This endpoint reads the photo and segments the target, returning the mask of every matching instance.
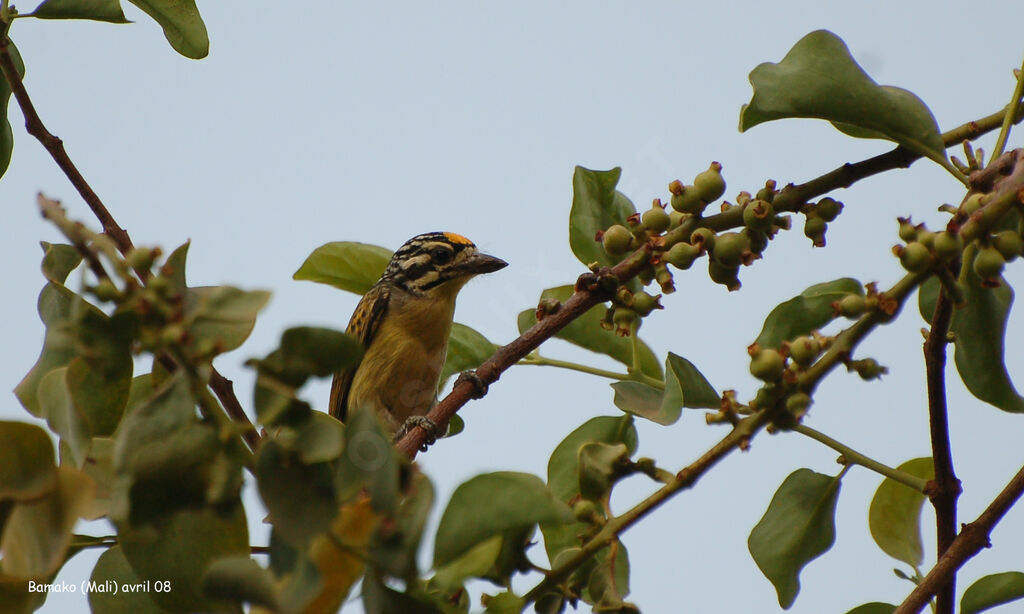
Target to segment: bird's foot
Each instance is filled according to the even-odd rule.
[[[410,416],[396,432],[392,440],[396,442],[400,440],[413,429],[417,427],[421,428],[426,432],[427,436],[425,441],[420,447],[420,451],[426,451],[430,445],[436,442],[437,438],[440,436],[438,427],[436,423],[424,416]]]
[[[479,399],[484,397],[488,391],[488,387],[474,370],[467,370],[460,373],[455,384],[456,386],[465,381],[473,385],[474,391],[470,396],[474,399]]]

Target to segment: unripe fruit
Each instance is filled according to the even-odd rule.
[[[690,243],[697,246],[701,246],[706,250],[711,250],[714,245],[716,237],[715,232],[709,228],[705,227],[701,227],[693,231],[690,238]]]
[[[131,268],[138,271],[143,270],[149,270],[153,265],[155,257],[154,250],[146,248],[133,248],[126,254],[126,262]]]
[[[1012,261],[1021,255],[1024,245],[1024,240],[1019,233],[1014,230],[1005,230],[996,234],[993,239],[992,244],[1003,256],[1007,262]]]
[[[804,416],[812,403],[811,397],[805,393],[796,393],[786,398],[786,410],[798,420]]]
[[[674,192],[671,198],[670,203],[673,209],[681,213],[700,214],[708,203],[702,199],[699,191],[693,186],[682,186],[678,193]]]
[[[811,239],[816,247],[823,247],[825,244],[825,233],[827,229],[827,224],[825,220],[819,217],[813,216],[807,216],[804,227],[804,235]]]
[[[714,282],[726,286],[729,291],[733,291],[737,290],[742,286],[738,278],[738,266],[728,267],[714,260],[709,260],[709,277]]]
[[[815,210],[819,216],[827,222],[831,222],[835,220],[841,212],[844,206],[842,203],[830,197],[825,197],[818,202],[815,208]]]
[[[755,230],[765,231],[771,228],[774,218],[774,209],[771,203],[765,200],[757,199],[749,202],[744,206],[743,213],[743,219],[745,227]]]
[[[765,187],[761,189],[757,192],[755,197],[760,200],[763,200],[768,202],[772,202],[776,193],[776,184],[775,180],[770,179],[766,181]]]
[[[960,255],[963,249],[963,240],[959,233],[951,233],[948,231],[943,231],[935,236],[933,244],[933,248],[937,257],[941,260],[948,262]]]
[[[888,373],[888,369],[880,364],[873,358],[852,361],[849,365],[849,368],[857,372],[860,377],[867,381],[878,379],[883,375]]]
[[[901,263],[906,270],[913,273],[921,272],[929,268],[931,264],[931,256],[930,252],[926,246],[919,242],[913,242],[900,249],[899,257]]]
[[[121,297],[121,293],[112,280],[108,278],[102,278],[91,290],[92,294],[101,301],[114,301]]]
[[[748,239],[745,235],[735,232],[727,232],[719,235],[716,239],[712,251],[712,255],[715,260],[724,266],[729,267],[734,267],[739,266],[742,262],[744,253],[749,251],[750,244]]]
[[[662,308],[659,302],[660,296],[653,296],[641,291],[633,294],[633,299],[632,308],[639,316],[644,317],[650,314],[653,310]]]
[[[992,246],[986,246],[979,251],[973,263],[973,270],[981,278],[986,280],[995,278],[1001,275],[1006,261],[1004,256],[999,250]]]
[[[571,508],[576,519],[581,522],[591,522],[594,518],[599,516],[596,504],[592,501],[585,499],[581,499]]]
[[[982,206],[985,194],[979,193],[972,194],[962,203],[961,208],[965,215],[970,216],[974,214]]]
[[[700,247],[683,242],[679,242],[672,246],[664,255],[665,260],[674,266],[682,270],[688,269],[700,254]]]
[[[617,224],[612,226],[605,231],[601,240],[605,251],[611,255],[616,256],[624,254],[629,250],[633,237],[631,232],[626,227]]]
[[[855,294],[850,294],[838,302],[838,312],[845,317],[850,318],[854,318],[863,314],[866,309],[866,299],[862,296]]]
[[[939,233],[929,231],[924,229],[923,224],[917,235],[917,241],[929,250],[933,249],[935,236]]]
[[[613,316],[613,320],[616,329],[615,331],[618,336],[628,336],[632,333],[632,328],[638,319],[636,312],[628,308],[616,307]]]
[[[643,227],[648,230],[657,233],[663,232],[669,228],[671,221],[669,215],[664,209],[659,200],[655,200],[651,208],[643,213],[642,220]]]
[[[669,212],[670,224],[670,229],[673,229],[679,226],[686,217],[686,214],[681,213],[674,210]]]
[[[791,342],[789,349],[789,355],[800,367],[805,367],[811,364],[817,357],[821,351],[820,342],[815,338],[811,336],[801,336]]]
[[[748,228],[741,232],[748,237],[749,243],[749,248],[752,253],[760,255],[767,247],[769,241],[768,237],[764,232],[753,230]]]
[[[751,358],[750,371],[753,376],[765,382],[776,381],[781,378],[785,367],[785,359],[776,349],[763,349]]]
[[[909,218],[898,218],[899,224],[899,229],[898,234],[901,240],[907,243],[910,243],[917,240],[918,231],[918,227],[915,226]]]
[[[721,174],[722,165],[717,162],[712,162],[708,170],[702,172],[697,175],[694,180],[694,187],[702,200],[706,202],[711,202],[718,199],[724,194],[726,187],[725,181]]]

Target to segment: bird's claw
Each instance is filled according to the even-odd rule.
[[[474,391],[470,396],[474,399],[479,399],[484,397],[488,391],[488,386],[474,370],[467,370],[462,372],[461,372],[456,381],[456,386],[460,383],[465,381],[473,385]]]
[[[430,445],[436,442],[439,435],[437,424],[425,416],[410,416],[396,432],[392,440],[396,442],[400,440],[413,429],[417,427],[421,428],[426,432],[427,436],[424,442],[420,447],[420,451],[426,451]]]

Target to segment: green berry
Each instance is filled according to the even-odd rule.
[[[1003,256],[1007,262],[1014,261],[1024,250],[1024,240],[1018,232],[1014,230],[1005,230],[996,234],[993,239],[992,244]]]
[[[811,397],[805,393],[796,393],[789,396],[786,400],[786,408],[788,412],[798,419],[802,418],[807,412],[812,403]]]
[[[825,246],[825,233],[827,229],[827,224],[825,220],[816,216],[807,216],[804,227],[804,234],[813,241],[814,246],[819,247]]]
[[[935,236],[933,243],[933,248],[937,257],[943,261],[950,261],[960,255],[963,250],[963,240],[959,233],[952,233],[948,231],[943,231]]]
[[[849,365],[849,369],[856,371],[861,378],[867,381],[878,379],[883,375],[888,373],[888,369],[880,364],[874,358],[868,358],[859,360],[851,361]]]
[[[741,286],[738,276],[739,266],[726,266],[714,260],[709,259],[709,278],[716,283],[726,286],[729,291],[733,291],[738,290]]]
[[[656,296],[649,295],[645,292],[641,291],[633,294],[633,299],[632,308],[639,316],[644,317],[648,315],[654,310],[663,308],[659,302],[660,295]]]
[[[741,232],[748,237],[750,247],[749,248],[752,253],[759,255],[767,248],[769,240],[767,234],[764,232],[753,230],[747,228]]]
[[[917,236],[917,242],[923,245],[929,250],[933,249],[935,236],[939,233],[926,230],[922,224]]]
[[[672,246],[664,255],[665,260],[677,268],[684,270],[688,269],[700,254],[701,250],[699,246],[697,246],[683,242],[679,242]]]
[[[979,251],[973,263],[973,271],[980,277],[985,280],[993,279],[1000,276],[1005,265],[1006,259],[999,250],[992,246],[986,246]]]
[[[670,203],[674,210],[682,213],[701,214],[708,203],[701,198],[700,192],[693,186],[681,186],[678,192],[673,192]]]
[[[585,499],[581,499],[571,508],[576,519],[581,522],[591,522],[596,518],[600,518],[596,504],[592,501]]]
[[[789,355],[800,367],[805,367],[811,364],[817,357],[821,350],[820,343],[815,337],[809,336],[801,336],[791,342],[789,348]]]
[[[966,216],[970,216],[980,209],[983,204],[983,200],[986,195],[981,193],[973,193],[961,204],[961,209]]]
[[[131,268],[137,271],[148,270],[152,267],[156,255],[153,250],[146,248],[133,248],[126,254],[126,262]]]
[[[838,302],[838,310],[841,315],[848,318],[854,318],[859,316],[865,312],[867,306],[866,300],[863,296],[855,294],[849,294]]]
[[[702,200],[706,202],[712,202],[718,199],[724,194],[726,187],[725,181],[721,174],[722,165],[717,162],[712,162],[708,170],[702,172],[697,175],[694,180],[694,187]]]
[[[674,210],[669,212],[670,224],[670,229],[677,228],[683,221],[687,217],[686,214],[681,213]]]
[[[651,208],[642,214],[642,223],[644,228],[655,233],[661,233],[668,229],[671,223],[670,217],[661,204],[660,200],[656,200]]]
[[[903,247],[900,251],[899,256],[901,263],[906,270],[913,273],[917,273],[927,270],[931,264],[931,254],[928,248],[923,244],[919,242],[913,242]]]
[[[901,240],[907,243],[910,243],[917,240],[918,234],[918,227],[914,225],[909,218],[898,218],[899,224],[899,229],[898,234]]]
[[[835,220],[841,212],[844,206],[842,203],[830,197],[825,197],[819,201],[815,207],[815,210],[819,216],[827,222],[831,222]]]
[[[738,266],[742,263],[745,253],[749,252],[750,244],[749,239],[744,235],[737,232],[727,232],[718,235],[713,246],[712,255],[715,260],[724,266],[729,267],[734,267]]]
[[[749,202],[744,206],[743,213],[743,219],[745,227],[755,230],[765,231],[769,230],[774,220],[774,209],[771,203],[765,200],[757,199]]]
[[[101,301],[116,301],[121,297],[121,293],[112,280],[108,278],[102,278],[91,290],[92,294]]]
[[[755,198],[761,200],[772,202],[776,193],[776,184],[775,180],[770,179],[766,181],[765,186],[757,192]]]
[[[781,353],[774,349],[764,349],[753,355],[750,365],[750,373],[760,380],[767,382],[776,381],[781,378],[785,367],[785,360]]]
[[[621,225],[615,224],[605,231],[601,239],[605,251],[611,255],[616,256],[624,254],[629,251],[633,236],[629,229]]]
[[[705,250],[709,250],[713,249],[716,237],[715,232],[709,228],[705,227],[700,227],[693,231],[690,238],[690,243],[696,246],[702,246]]]

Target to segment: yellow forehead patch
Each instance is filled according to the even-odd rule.
[[[443,232],[442,234],[451,242],[455,244],[468,245],[473,245],[473,242],[467,238],[461,235],[455,233],[449,232]]]

